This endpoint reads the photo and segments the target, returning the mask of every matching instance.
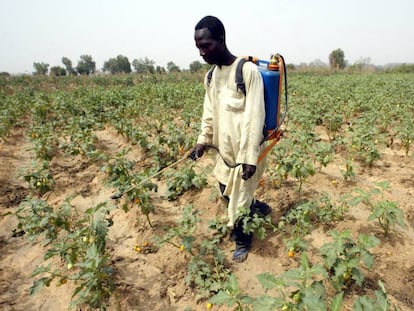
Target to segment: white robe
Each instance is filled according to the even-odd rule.
[[[240,58],[238,58],[229,66],[215,67],[209,87],[206,80],[205,85],[206,90],[203,107],[203,114],[200,134],[196,143],[201,144],[211,144],[219,148],[220,152],[229,164],[243,163],[257,166],[255,174],[245,182],[241,177],[242,173],[242,164],[233,169],[226,166],[221,157],[217,155],[216,165],[214,169],[214,174],[218,181],[227,186],[224,194],[229,197],[228,211],[229,227],[234,225],[239,207],[248,208],[253,200],[253,196],[265,167],[265,161],[258,162],[258,158],[265,145],[259,145],[263,138],[263,131],[265,119],[265,110],[263,86],[263,80],[255,64],[247,61],[243,66],[243,76],[246,89],[246,96],[237,90],[235,79],[236,68]]]

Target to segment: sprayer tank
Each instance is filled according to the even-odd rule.
[[[263,79],[264,87],[265,110],[266,112],[264,133],[266,134],[277,127],[277,123],[279,119],[278,112],[279,114],[279,93],[280,75],[279,71],[270,70],[267,68],[259,64],[258,68],[261,75]]]

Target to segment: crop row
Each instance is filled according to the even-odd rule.
[[[255,231],[262,239],[270,229],[284,237],[286,251],[292,256],[302,251],[300,267],[279,277],[264,275],[258,277],[265,289],[278,289],[278,296],[249,297],[243,294],[225,261],[219,246],[226,229],[223,222],[213,221],[208,226],[216,233],[213,240],[198,241],[193,231],[200,220],[192,206],[187,207],[181,221],[153,243],[139,248],[150,251],[169,243],[190,254],[186,282],[197,289],[199,299],[211,299],[212,303],[236,306],[241,310],[281,308],[285,310],[325,309],[340,310],[346,288],[362,285],[363,277],[361,264],[372,267],[372,256],[368,249],[379,243],[371,236],[361,236],[354,242],[348,232],[332,232],[335,243],[324,245],[324,267],[311,263],[306,255],[307,246],[304,237],[317,227],[333,223],[344,218],[348,208],[361,202],[371,209],[371,220],[377,220],[386,235],[397,225],[404,227],[403,215],[397,203],[376,198],[388,188],[387,182],[380,183],[371,191],[356,190],[355,194],[337,203],[326,195],[304,202],[299,199],[303,183],[319,169],[327,166],[339,154],[347,159],[342,172],[344,181],[352,180],[356,174],[353,168],[356,162],[369,168],[381,158],[381,150],[386,147],[401,148],[410,156],[414,132],[413,75],[300,75],[289,77],[289,114],[284,128],[285,136],[269,156],[269,166],[266,173],[274,187],[282,187],[287,179],[296,180],[299,197],[296,206],[275,225],[270,218],[263,219],[255,218],[246,223],[245,231]],[[103,310],[113,289],[113,274],[106,245],[106,235],[111,225],[109,215],[114,207],[101,204],[82,212],[68,202],[58,207],[49,206],[44,195],[53,190],[55,177],[49,163],[57,155],[79,156],[89,163],[97,164],[106,173],[108,185],[121,193],[135,185],[139,185],[117,204],[126,211],[137,205],[151,226],[151,214],[155,208],[151,194],[157,187],[147,178],[182,157],[193,146],[199,127],[203,95],[203,88],[198,77],[172,80],[150,78],[139,81],[121,76],[117,77],[102,77],[95,81],[84,81],[84,77],[55,80],[35,78],[18,81],[2,81],[0,94],[3,108],[0,117],[0,135],[5,141],[14,126],[23,126],[32,143],[35,160],[23,175],[32,193],[17,209],[18,229],[29,237],[43,240],[48,247],[44,257],[45,261],[55,256],[64,260],[67,269],[63,271],[46,265],[36,269],[33,276],[42,276],[34,282],[33,292],[55,280],[62,284],[70,280],[77,281],[74,304],[86,304]],[[131,148],[139,148],[145,156],[146,161],[144,170],[127,158],[128,149],[121,150],[115,155],[109,155],[100,148],[95,132],[110,126],[130,142]],[[195,174],[192,164],[167,177],[167,199],[174,200],[190,189],[200,189],[207,183],[204,174]],[[355,310],[361,310],[361,306],[388,303],[384,288],[380,286],[376,301],[361,297],[354,305]],[[336,296],[328,302],[325,287],[328,282],[336,290]]]

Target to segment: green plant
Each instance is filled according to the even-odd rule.
[[[236,306],[234,310],[241,311],[247,311],[251,309],[247,305],[251,304],[252,300],[249,296],[243,294],[239,286],[236,278],[234,274],[230,274],[224,286],[224,288],[219,291],[216,295],[209,299],[210,303],[220,305],[225,305],[229,307],[233,307]]]
[[[71,305],[76,306],[82,304],[86,304],[94,308],[102,310],[106,310],[106,304],[114,288],[113,275],[113,269],[109,266],[110,262],[109,256],[103,253],[103,252],[96,243],[91,243],[87,249],[83,260],[77,263],[75,267],[79,268],[79,272],[71,278],[79,284],[72,295],[78,298],[72,302]]]
[[[408,155],[411,146],[413,141],[414,141],[414,126],[412,121],[412,117],[408,114],[404,115],[403,116],[403,117],[399,124],[396,128],[397,133],[396,137],[400,139],[402,147],[404,148],[406,155]]]
[[[324,121],[327,131],[330,140],[335,140],[340,130],[343,123],[343,118],[342,114],[331,111],[331,113],[325,115],[325,119]]]
[[[274,276],[269,273],[264,273],[256,276],[264,289],[276,291],[276,294],[271,296],[267,294],[252,298],[249,301],[254,310],[270,311],[275,310],[327,310],[329,305],[331,311],[341,310],[342,304],[343,292],[337,295],[329,302],[326,296],[326,291],[322,281],[320,279],[326,277],[326,272],[324,268],[317,264],[313,265],[309,260],[307,255],[303,253],[300,260],[300,265],[298,268],[289,270],[277,277]]]
[[[288,157],[284,159],[285,171],[293,177],[297,179],[299,183],[298,189],[298,193],[301,194],[302,186],[305,180],[309,177],[314,175],[315,171],[313,163],[305,155],[302,151],[293,151]]]
[[[316,161],[320,163],[320,172],[322,169],[322,167],[326,167],[334,158],[334,154],[332,145],[328,143],[322,142],[318,142],[315,146],[314,150],[314,154]]]
[[[29,136],[33,143],[32,148],[35,153],[37,159],[41,160],[50,161],[55,154],[55,148],[54,148],[57,143],[56,139],[54,135],[54,131],[53,124],[43,124],[40,126],[32,127],[29,131]]]
[[[277,227],[273,223],[270,215],[263,217],[256,214],[252,214],[250,208],[239,208],[235,219],[241,219],[243,226],[243,232],[247,234],[254,233],[257,238],[262,240],[266,237],[266,233],[267,229],[273,229],[273,231],[277,231]]]
[[[182,194],[192,188],[200,189],[207,184],[207,180],[205,174],[197,174],[194,170],[195,163],[191,163],[191,164],[184,167],[183,168],[173,172],[166,172],[165,174],[167,185],[167,191],[166,196],[168,200],[174,200],[178,198]]]
[[[353,161],[351,159],[347,159],[345,163],[345,170],[341,170],[342,175],[345,181],[349,181],[354,179],[355,177],[355,173],[353,165]]]
[[[393,307],[394,311],[400,310],[389,301],[389,300],[383,283],[379,279],[378,283],[379,289],[374,291],[375,297],[372,298],[367,296],[361,296],[357,298],[353,305],[353,311],[379,310],[388,311]]]
[[[209,244],[209,254],[204,251],[201,249],[199,254],[192,257],[189,262],[185,279],[186,284],[196,288],[196,300],[206,299],[223,289],[228,278],[232,271],[224,265],[224,254],[217,246],[216,241],[206,241],[205,243]]]
[[[170,244],[184,252],[190,254],[190,258],[185,279],[187,285],[195,287],[197,292],[196,299],[198,300],[207,298],[221,289],[224,283],[227,279],[230,271],[225,265],[224,259],[225,257],[223,251],[217,246],[221,239],[219,235],[211,239],[204,240],[198,245],[195,243],[196,239],[193,234],[196,228],[196,224],[200,222],[199,212],[193,209],[193,205],[188,205],[184,210],[182,219],[177,222],[177,226],[170,228],[162,237],[158,238],[157,244],[161,246],[166,243]]]
[[[152,228],[152,224],[149,215],[155,211],[155,208],[151,196],[150,192],[155,192],[158,190],[158,186],[156,184],[149,182],[143,182],[142,178],[147,178],[140,175],[136,175],[134,174],[131,178],[131,186],[141,184],[140,186],[135,188],[127,193],[127,202],[130,202],[130,206],[137,205],[142,213],[146,218],[149,224]],[[124,211],[128,211],[128,203],[123,203],[122,207]]]
[[[46,201],[39,199],[29,197],[20,204],[15,213],[15,215],[18,219],[17,230],[25,233],[27,237],[31,240],[37,239],[44,234],[44,243],[47,245],[56,239],[60,230],[63,229],[70,230],[72,213],[69,207],[65,204],[55,211]]]
[[[357,119],[353,125],[349,129],[350,135],[350,152],[358,159],[366,163],[370,168],[381,156],[378,147],[379,143],[383,139],[378,130],[376,126],[372,126],[373,122],[375,125],[375,117],[372,117],[373,121],[368,118]]]
[[[271,156],[276,164],[275,168],[271,167],[267,169],[269,172],[271,182],[277,187],[281,186],[283,180],[287,179],[289,175],[298,181],[298,193],[301,195],[302,186],[306,179],[315,174],[314,164],[309,154],[313,152],[312,146],[314,143],[314,134],[301,128],[293,130],[290,134],[288,138],[281,140],[277,148],[272,149]],[[316,158],[320,156],[319,154]]]
[[[51,190],[54,183],[53,177],[50,173],[49,168],[49,161],[43,161],[39,164],[37,161],[32,163],[32,167],[27,171],[29,172],[24,173],[24,180],[29,183],[29,186],[32,191],[38,191],[39,195],[45,194],[47,192]]]
[[[380,201],[376,202],[373,206],[372,212],[368,218],[368,220],[372,220],[377,219],[384,232],[385,236],[388,236],[390,227],[394,228],[396,224],[403,228],[407,227],[404,221],[404,215],[402,210],[401,210],[396,202],[386,200],[384,201]]]
[[[196,228],[196,224],[201,221],[200,216],[200,212],[194,208],[194,207],[191,203],[184,208],[182,218],[177,222],[177,226],[168,229],[164,235],[158,239],[157,243],[161,246],[166,243],[168,243],[178,248],[186,251],[192,254],[192,249],[195,238],[193,234]]]
[[[315,216],[317,213],[317,204],[311,200],[307,202],[302,202],[298,204],[287,212],[286,215],[282,216],[280,220],[278,225],[279,229],[283,231],[291,237],[289,238],[299,242],[305,235],[309,234],[314,227]],[[303,243],[297,243],[297,245],[290,245],[289,249],[294,246],[295,250],[302,249],[297,247]]]
[[[353,206],[361,202],[365,204],[371,208],[371,213],[367,220],[373,220],[377,219],[380,225],[384,231],[385,236],[387,236],[391,227],[394,228],[396,224],[403,228],[407,226],[404,221],[404,216],[403,211],[399,208],[397,203],[389,200],[384,200],[384,191],[390,188],[389,183],[387,182],[376,182],[375,185],[376,187],[368,191],[365,191],[359,188],[354,191],[358,194],[352,198],[349,202],[350,205]],[[382,200],[374,201],[373,198],[376,195],[381,195]]]
[[[63,131],[64,138],[61,142],[59,146],[61,148],[67,153],[71,155],[82,155],[82,156],[95,151],[96,147],[95,146],[97,139],[93,132],[94,123],[93,125],[93,119],[81,115],[70,118]]]
[[[324,244],[320,249],[320,251],[326,267],[331,276],[330,279],[334,288],[339,292],[345,289],[349,289],[353,283],[361,287],[364,278],[360,265],[361,260],[370,269],[374,263],[374,256],[367,250],[379,244],[379,240],[373,236],[363,235],[361,234],[358,238],[358,243],[351,239],[351,231],[338,232],[334,230],[330,232],[334,242]]]
[[[331,199],[328,193],[323,193],[319,200],[319,203],[317,209],[317,221],[322,224],[329,226],[338,221],[343,219],[348,208],[343,200],[338,203],[340,204],[334,204]]]
[[[124,188],[128,187],[128,184],[130,180],[130,176],[134,163],[133,161],[129,160],[124,156],[131,150],[127,149],[123,149],[117,153],[114,159],[111,159],[101,168],[107,173],[108,183],[112,186],[120,188],[124,187]]]
[[[227,217],[223,217],[220,219],[217,218],[213,220],[209,220],[208,225],[209,229],[213,231],[214,237],[216,237],[220,239],[223,239],[228,233],[230,229],[229,229]]]
[[[85,304],[96,309],[105,310],[107,302],[113,289],[113,272],[110,266],[110,261],[105,249],[107,232],[111,222],[106,218],[111,208],[107,208],[104,202],[92,208],[88,208],[82,215],[67,201],[62,205],[61,211],[66,221],[52,222],[48,227],[54,227],[54,234],[49,240],[49,247],[44,256],[45,262],[51,258],[57,256],[66,263],[66,267],[60,267],[54,268],[50,263],[46,265],[41,265],[34,270],[32,276],[38,276],[30,290],[30,294],[33,295],[45,286],[50,286],[51,282],[56,279],[58,286],[65,284],[68,280],[75,281],[77,286],[71,298],[77,298],[71,302],[71,305],[76,305]],[[45,218],[52,219],[53,212],[47,210],[51,215]]]

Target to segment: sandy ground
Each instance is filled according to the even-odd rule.
[[[132,251],[133,246],[149,240],[161,232],[161,227],[176,221],[187,204],[191,202],[202,212],[203,220],[200,229],[207,231],[207,221],[225,213],[221,200],[213,199],[216,188],[214,179],[209,175],[207,187],[184,195],[176,201],[167,201],[162,195],[163,183],[159,183],[160,191],[154,198],[156,212],[151,217],[154,227],[150,228],[143,215],[135,208],[126,213],[118,208],[113,213],[114,226],[110,227],[108,248],[116,274],[116,290],[110,301],[109,310],[183,310],[187,307],[197,310],[205,310],[205,302],[199,304],[195,300],[194,291],[183,283],[189,256],[175,247],[166,245],[154,253],[145,254]],[[378,279],[383,280],[391,300],[402,310],[414,310],[414,211],[412,202],[414,189],[414,160],[399,150],[385,149],[382,154],[382,159],[371,169],[356,166],[357,177],[353,183],[344,183],[340,170],[344,160],[339,158],[305,182],[303,190],[305,196],[311,197],[316,193],[328,192],[333,200],[357,187],[368,189],[377,181],[389,181],[392,189],[387,195],[390,200],[397,202],[404,212],[407,228],[396,227],[387,239],[382,236],[382,231],[377,222],[367,222],[369,212],[367,207],[359,205],[351,209],[344,220],[334,226],[338,230],[351,230],[353,234],[372,233],[381,239],[381,244],[372,250],[375,255],[375,267],[367,273],[367,283],[374,287]],[[29,242],[25,236],[12,237],[12,232],[18,223],[12,213],[29,192],[27,184],[19,175],[20,170],[29,165],[32,156],[29,141],[25,138],[23,129],[17,128],[6,141],[0,144],[0,214],[0,310],[66,310],[70,303],[74,285],[69,283],[58,287],[54,284],[29,297],[29,289],[34,281],[31,275],[34,268],[43,262],[44,247],[38,242]],[[86,207],[102,202],[111,202],[110,196],[115,192],[104,185],[105,175],[97,166],[88,164],[82,157],[68,157],[63,155],[52,159],[51,167],[56,183],[47,200],[52,205],[59,205],[70,193],[80,193],[71,201],[75,206]],[[270,232],[265,240],[255,240],[247,261],[237,265],[230,260],[233,248],[232,243],[226,240],[220,244],[226,253],[228,264],[237,277],[241,288],[252,296],[262,294],[263,290],[255,276],[260,273],[269,272],[276,275],[298,266],[299,257],[289,258],[279,234]],[[269,203],[273,208],[272,218],[276,222],[289,205],[295,203],[296,187],[294,181],[283,183],[281,189],[276,189],[266,180],[257,192],[257,197]],[[113,153],[129,144],[109,129],[97,133],[100,145],[109,153]],[[328,241],[326,231],[320,228],[305,238],[310,244],[309,254],[311,259],[321,245]],[[199,160],[199,166],[204,167],[212,164],[212,160],[207,157]],[[348,297],[344,310],[351,310],[352,297]],[[139,151],[133,146],[132,155],[139,157]],[[214,306],[212,310],[227,310],[223,307]]]

